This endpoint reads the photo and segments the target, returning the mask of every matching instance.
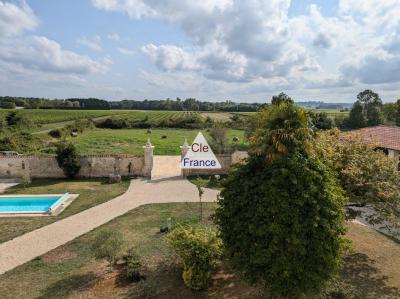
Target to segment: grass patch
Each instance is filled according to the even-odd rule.
[[[174,129],[152,129],[151,133],[147,133],[147,129],[98,129],[94,130],[89,130],[84,132],[77,137],[73,138],[69,138],[76,146],[79,154],[143,154],[143,147],[146,143],[149,137],[155,148],[154,155],[179,155],[181,151],[179,147],[183,144],[186,137],[190,144],[200,130]],[[229,141],[236,135],[239,139],[238,146],[245,146],[244,135],[244,131],[234,130],[229,130],[228,135]],[[203,131],[207,139],[207,131]]]
[[[168,218],[172,218],[174,223],[179,222],[197,223],[198,217],[192,213],[197,207],[197,203],[173,203],[169,204],[152,204],[139,207],[80,237],[48,253],[5,274],[0,277],[0,292],[3,298],[243,298],[263,299],[261,290],[250,286],[239,279],[223,262],[213,276],[211,287],[207,291],[193,292],[184,286],[181,276],[181,270],[166,244],[163,235],[159,233],[159,227],[165,225]],[[345,256],[343,269],[335,280],[331,282],[321,294],[313,298],[398,298],[400,294],[400,275],[398,268],[400,261],[400,245],[368,228],[350,222],[347,236],[353,243],[353,250]],[[146,280],[138,283],[128,283],[124,277],[124,269],[121,265],[112,272],[108,272],[106,262],[96,261],[89,250],[97,232],[105,229],[118,230],[124,235],[126,249],[133,245],[144,259]],[[210,217],[218,204],[212,203],[204,203],[205,218],[209,226],[213,224]],[[339,296],[346,293],[345,297]]]
[[[33,180],[31,185],[26,188],[20,186],[16,186],[8,190],[5,194],[62,194],[66,192],[80,194],[80,196],[76,199],[58,216],[38,217],[0,217],[0,243],[11,239],[23,234],[82,211],[107,201],[125,192],[129,185],[129,180],[125,180],[120,183],[114,184],[108,184],[106,179],[94,180],[66,180],[44,179]]]

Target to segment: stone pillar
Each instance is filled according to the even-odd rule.
[[[114,174],[117,175],[121,175],[121,166],[120,168],[121,157],[117,156],[115,157],[114,166]]]
[[[143,146],[144,150],[144,159],[143,176],[148,177],[150,178],[153,165],[153,153],[154,147],[151,143],[149,138],[145,146]]]
[[[180,145],[181,153],[181,162],[182,160],[190,148],[189,144],[188,143],[186,138],[185,137],[185,141],[183,145],[181,147]],[[189,171],[191,170],[186,169],[182,169],[181,174],[181,175],[185,177],[189,175]]]

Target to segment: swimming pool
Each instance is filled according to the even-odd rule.
[[[24,214],[26,213],[30,214],[39,213],[50,213],[56,209],[69,197],[69,192],[64,194],[48,195],[8,195],[0,196],[0,214],[16,214],[20,213]]]

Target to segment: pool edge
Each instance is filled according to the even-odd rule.
[[[30,195],[24,194],[15,194],[5,195],[8,197],[14,197],[27,196],[32,197],[55,196],[60,196],[60,199],[63,198],[63,200],[58,202],[55,207],[46,211],[26,211],[4,212],[0,212],[0,218],[5,217],[40,217],[53,216],[57,216],[67,208],[75,199],[79,197],[79,194],[63,193],[65,194],[37,194],[33,195],[29,194]]]

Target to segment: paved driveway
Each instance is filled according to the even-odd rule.
[[[152,203],[183,202],[198,202],[198,192],[195,186],[185,179],[179,178],[173,179],[167,178],[154,180],[138,179],[132,180],[127,192],[109,201],[28,233],[9,241],[0,244],[0,274],[12,269],[28,261],[72,240],[117,217],[141,205]],[[211,202],[216,200],[218,193],[216,190],[206,189],[203,197],[203,201]]]

